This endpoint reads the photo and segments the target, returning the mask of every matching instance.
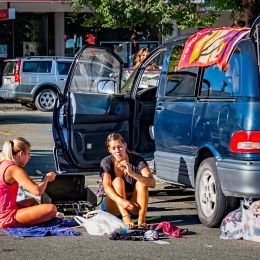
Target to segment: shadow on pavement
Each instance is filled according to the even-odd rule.
[[[38,170],[42,172],[42,173],[46,173],[51,171],[55,171],[55,166],[54,161],[53,154],[52,150],[32,150],[31,153],[31,158],[28,164],[25,168],[25,169],[31,177],[32,176],[36,176],[36,170]]]

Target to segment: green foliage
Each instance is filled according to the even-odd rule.
[[[172,23],[175,19],[180,29],[195,27],[210,26],[219,16],[220,11],[229,9],[240,10],[243,1],[235,0],[211,0],[205,1],[207,5],[203,4],[195,4],[188,0],[71,0],[71,6],[77,11],[84,10],[88,11],[88,16],[84,21],[84,26],[90,28],[109,28],[113,29],[122,28],[126,28],[131,29],[143,27],[152,28],[157,27],[162,34],[169,34],[173,31]]]

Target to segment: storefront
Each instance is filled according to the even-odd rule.
[[[34,55],[58,55],[60,56],[65,54],[64,38],[65,22],[65,13],[69,13],[73,11],[67,1],[45,1],[11,1],[3,3],[0,3],[0,10],[10,8],[15,10],[15,19],[0,21],[0,58],[11,58],[19,56]],[[1,45],[7,53],[1,54]]]

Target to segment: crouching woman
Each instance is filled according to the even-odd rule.
[[[128,228],[131,228],[135,226],[131,218],[131,212],[137,214],[138,214],[138,226],[141,227],[146,226],[146,216],[148,205],[148,188],[155,188],[156,183],[150,170],[145,160],[137,154],[127,150],[127,145],[121,135],[117,133],[108,135],[106,143],[110,155],[101,160],[100,171],[106,196],[104,201],[103,208],[104,209],[113,214],[121,214],[122,219]]]
[[[26,226],[38,224],[49,220],[55,216],[57,212],[56,206],[52,204],[39,204],[35,199],[29,198],[16,203],[16,201],[18,190],[18,184],[34,195],[38,196],[42,195],[47,186],[48,182],[52,182],[56,176],[54,172],[48,172],[42,182],[38,185],[31,180],[24,169],[22,167],[26,166],[30,159],[30,143],[25,139],[21,137],[18,137],[13,140],[5,141],[0,157],[0,228]]]

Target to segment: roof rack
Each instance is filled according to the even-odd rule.
[[[28,59],[35,58],[41,59],[48,58],[54,59],[65,58],[75,58],[71,56],[27,56],[25,57],[21,57],[24,58]]]
[[[256,42],[257,56],[257,60],[259,72],[260,75],[260,16],[258,16],[255,20],[253,24],[250,32],[250,36],[252,40]]]

